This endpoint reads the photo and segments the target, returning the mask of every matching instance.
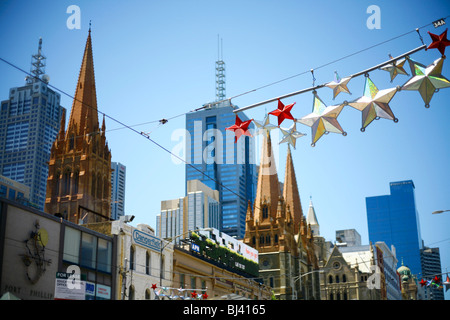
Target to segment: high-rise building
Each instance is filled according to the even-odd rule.
[[[420,251],[422,248],[422,242],[420,230],[419,217],[416,206],[415,199],[415,188],[413,180],[390,182],[390,195],[375,196],[366,198],[366,205],[369,237],[369,241],[373,243],[380,241],[385,242],[388,247],[395,246],[398,260],[403,261],[410,269],[413,275],[417,275],[422,274],[420,255]]]
[[[187,195],[178,199],[161,201],[161,211],[157,218],[157,235],[162,238],[171,238],[184,239],[180,236],[196,229],[209,228],[213,228],[217,229],[220,225],[220,209],[219,194],[217,190],[213,190],[198,180],[189,180],[188,183]]]
[[[245,231],[245,218],[248,201],[254,202],[256,184],[256,169],[254,149],[254,138],[242,136],[235,142],[235,134],[225,129],[235,124],[236,116],[233,112],[235,108],[229,101],[225,100],[214,103],[203,109],[186,115],[186,129],[188,133],[186,140],[186,183],[190,180],[199,180],[213,190],[219,190],[222,220],[220,230],[232,236],[243,238]],[[243,121],[249,120],[244,113],[239,113],[239,118]],[[254,130],[253,122],[248,129]]]
[[[47,188],[47,195],[45,203],[45,212],[52,214],[58,214],[69,221],[80,224],[110,220],[111,204],[111,154],[105,135],[106,128],[104,116],[102,126],[99,126],[91,35],[90,28],[87,39],[74,98],[67,130],[66,130],[63,122],[57,138],[53,144],[51,150]]]
[[[111,167],[112,171],[111,176],[111,218],[114,220],[118,220],[120,216],[124,216],[125,212],[125,195],[126,173],[126,167],[122,164],[118,162],[111,162]]]
[[[361,237],[359,233],[354,229],[346,229],[344,230],[337,230],[336,233],[336,241],[339,243],[344,243],[348,246],[361,246]]]
[[[422,269],[423,273],[420,277],[427,280],[432,280],[437,275],[443,283],[444,280],[441,274],[442,272],[441,265],[440,252],[439,248],[432,248],[424,247],[421,251],[421,255]],[[444,295],[444,291],[436,286],[427,286],[424,291],[425,299],[428,300],[445,300]]]
[[[65,110],[60,104],[60,95],[49,87],[49,76],[45,74],[45,57],[42,53],[42,39],[40,39],[38,53],[32,56],[32,63],[31,76],[27,76],[25,85],[11,88],[9,92],[9,99],[1,102],[0,117],[0,174],[8,178],[30,187],[30,200],[31,205],[43,210],[45,201],[48,170],[48,161],[50,157],[50,149],[58,133],[61,120],[64,116]]]

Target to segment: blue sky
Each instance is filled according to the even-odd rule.
[[[169,1],[0,1],[0,57],[28,71],[32,55],[37,51],[39,37],[43,37],[43,52],[47,59],[46,73],[50,76],[50,84],[70,95],[74,93],[89,25],[91,19],[98,106],[99,110],[129,126],[172,117],[199,107],[215,99],[215,62],[218,58],[217,37],[223,38],[223,59],[226,63],[226,94],[236,106],[242,107],[312,86],[311,69],[315,69],[316,85],[334,80],[334,70],[344,77],[386,61],[389,54],[397,56],[423,44],[414,29],[428,25],[419,31],[425,43],[430,44],[429,32],[441,34],[448,25],[435,28],[430,23],[450,14],[450,3],[446,1],[316,1],[312,7],[309,1],[234,1]],[[443,271],[450,267],[450,212],[432,216],[434,210],[450,209],[450,154],[448,129],[450,89],[443,89],[434,95],[429,109],[425,108],[418,91],[400,91],[389,104],[399,122],[381,119],[370,124],[363,134],[361,130],[361,112],[349,107],[344,108],[338,119],[348,135],[330,134],[321,138],[314,148],[310,146],[311,132],[309,127],[297,123],[297,129],[308,135],[299,139],[293,155],[302,204],[306,214],[311,195],[321,228],[321,233],[327,240],[335,241],[335,230],[355,228],[361,235],[363,243],[368,244],[368,236],[365,197],[389,194],[389,181],[414,180],[422,235],[425,245],[440,248]],[[123,163],[127,167],[126,212],[137,216],[133,223],[146,223],[154,228],[161,200],[174,199],[184,195],[184,166],[173,162],[169,154],[149,141],[108,118],[106,122],[108,142],[112,152],[112,160]],[[159,127],[156,122],[134,127],[139,131],[150,132],[153,140],[171,151],[179,142],[171,138],[173,131],[184,128],[184,117],[178,117]],[[9,87],[24,85],[25,75],[4,63],[0,63],[0,99],[7,99]],[[362,96],[364,76],[350,80],[349,87],[352,95],[341,93],[333,102],[330,88],[319,89],[318,94],[327,105]],[[312,94],[306,93],[282,101],[286,104],[296,102],[292,112],[297,119],[311,112]],[[403,84],[410,78],[400,74],[391,84],[388,72],[377,70],[369,74],[380,90]],[[81,13],[81,29],[68,29],[67,6],[78,5]],[[414,54],[412,59],[428,65],[441,56],[434,48]],[[366,10],[371,4],[380,7],[380,29],[369,29],[366,22],[372,16]],[[276,108],[276,102],[246,111],[247,116],[259,120],[268,112]],[[284,144],[279,146],[279,177],[284,177],[286,148]],[[72,103],[70,97],[62,95],[62,105],[70,111]],[[446,60],[442,74],[450,79],[450,66]]]

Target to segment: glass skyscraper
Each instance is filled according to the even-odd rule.
[[[207,108],[186,115],[186,129],[188,133],[186,139],[186,182],[194,179],[199,180],[213,190],[218,190],[220,195],[220,204],[222,220],[221,230],[231,236],[243,238],[245,231],[245,218],[249,200],[252,204],[255,196],[257,176],[254,151],[255,147],[254,138],[242,135],[235,144],[235,134],[225,129],[235,124],[236,116],[233,112],[234,108],[229,101],[225,100],[212,104]],[[238,117],[243,121],[249,120],[242,111]],[[254,129],[253,122],[248,129]]]
[[[111,218],[114,220],[118,220],[120,217],[125,215],[125,197],[126,175],[126,167],[122,164],[118,162],[111,162],[111,170],[112,168],[111,177]]]
[[[404,265],[408,266],[413,274],[418,277],[422,277],[421,258],[421,250],[423,246],[420,229],[419,216],[416,208],[415,197],[415,188],[413,180],[390,182],[390,195],[376,196],[366,198],[366,206],[368,223],[369,239],[373,244],[379,241],[385,242],[388,247],[395,246],[398,261],[403,261]]]
[[[45,202],[48,171],[48,163],[50,156],[50,149],[58,134],[62,117],[65,116],[65,110],[60,104],[60,94],[52,90],[48,85],[49,77],[44,74],[45,58],[41,53],[42,40],[39,41],[39,54],[33,55],[32,70],[33,77],[28,76],[24,86],[11,88],[9,92],[9,99],[0,102],[0,174],[8,178],[30,187],[30,203],[43,211]]]

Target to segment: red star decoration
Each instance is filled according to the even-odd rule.
[[[436,276],[435,276],[433,280],[435,282],[433,283],[439,284],[440,282],[440,277]]]
[[[152,284],[151,288],[154,290],[158,287],[157,286],[156,284]]]
[[[426,285],[427,282],[423,279],[420,281],[421,286],[424,287],[422,286]]]
[[[447,38],[447,28],[442,34],[438,36],[438,35],[428,32],[433,42],[429,45],[427,49],[435,48],[438,49],[443,56],[445,55],[445,48],[450,45],[450,41]]]
[[[226,130],[234,131],[235,135],[235,144],[241,135],[246,135],[252,137],[252,136],[248,131],[248,127],[253,119],[245,121],[243,122],[236,114],[236,119],[235,124],[230,127],[226,128]]]
[[[207,299],[208,297],[208,296],[205,292],[203,295],[203,299]]]
[[[196,298],[197,294],[196,291],[193,291],[191,294],[192,298]]]
[[[295,102],[286,106],[279,100],[278,101],[278,108],[273,111],[272,110],[269,114],[273,115],[278,117],[278,127],[285,119],[289,119],[294,120],[294,118],[291,114],[290,112],[293,107],[295,104]]]

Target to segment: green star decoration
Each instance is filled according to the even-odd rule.
[[[441,57],[428,66],[427,67],[409,58],[408,59],[413,77],[404,84],[401,89],[404,90],[415,90],[419,92],[425,104],[426,109],[430,107],[430,102],[435,92],[440,89],[450,87],[450,81],[441,75],[443,66],[444,58]]]

